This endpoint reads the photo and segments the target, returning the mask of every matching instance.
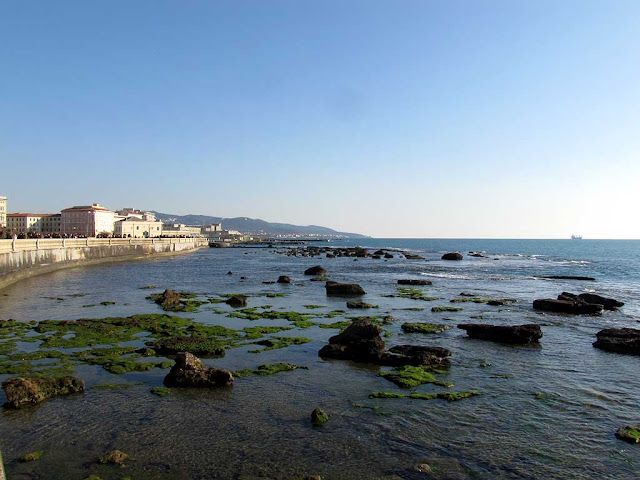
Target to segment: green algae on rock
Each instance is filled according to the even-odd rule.
[[[408,388],[415,387],[422,384],[429,383],[447,387],[453,386],[453,384],[437,380],[432,372],[432,368],[421,366],[412,366],[409,365],[395,368],[391,371],[381,371],[380,376],[397,384],[398,386]]]
[[[242,330],[246,333],[245,338],[250,339],[257,339],[262,337],[267,334],[271,334],[293,329],[293,327],[277,326],[259,326],[257,327],[246,327]],[[186,351],[191,351],[190,349]]]
[[[131,456],[119,450],[114,450],[109,452],[108,452],[103,455],[99,457],[98,462],[102,464],[113,464],[122,466],[126,460]]]
[[[324,424],[329,420],[329,416],[325,411],[320,408],[316,408],[312,411],[311,416],[311,421],[314,426],[320,426]]]
[[[419,393],[403,394],[388,392],[374,392],[369,395],[369,398],[376,399],[389,399],[406,398],[418,400],[429,400],[442,399],[450,402],[472,397],[480,394],[480,392],[472,391],[466,392],[453,392],[429,393]]]
[[[299,337],[273,337],[271,338],[262,340],[254,343],[254,344],[263,346],[267,347],[265,349],[257,350],[250,350],[249,353],[260,353],[265,351],[277,349],[286,348],[293,345],[298,345],[310,342],[313,340],[309,338]]]
[[[457,307],[441,306],[431,307],[431,311],[436,313],[443,312],[454,312],[461,311],[464,309],[462,308]]]
[[[410,323],[408,322],[401,325],[402,330],[408,333],[418,333],[433,334],[442,333],[452,328],[446,325],[437,324],[429,323]]]
[[[168,395],[171,393],[171,389],[166,387],[154,387],[150,389],[150,393],[151,393],[157,396],[163,397]]]
[[[281,372],[286,371],[292,371],[298,369],[308,369],[308,367],[303,367],[290,363],[282,362],[280,363],[276,363],[266,364],[258,366],[256,370],[253,371],[253,374],[258,375],[270,375]]]
[[[21,408],[27,406],[34,405],[52,397],[82,392],[84,391],[85,386],[83,381],[74,377],[68,376],[63,377],[51,378],[29,377],[18,377],[7,380],[2,383],[2,387],[6,393],[7,401],[5,405],[14,408]]]
[[[44,452],[42,450],[38,451],[30,452],[18,458],[18,461],[24,463],[38,460],[42,456]]]
[[[620,427],[616,432],[616,437],[627,442],[632,443],[640,443],[640,425],[635,425],[633,426],[628,426]]]
[[[397,287],[397,293],[393,294],[383,295],[385,297],[391,297],[406,298],[414,300],[431,301],[438,300],[438,298],[428,296],[425,291],[418,289],[406,287]]]
[[[361,300],[355,300],[353,301],[348,301],[346,304],[348,308],[353,309],[363,309],[378,308],[378,305],[376,305],[370,304]]]

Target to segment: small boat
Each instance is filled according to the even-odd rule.
[[[583,238],[582,235],[577,235],[573,234],[575,235],[571,235],[571,239],[576,240],[581,240]]]

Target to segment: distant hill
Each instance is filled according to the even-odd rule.
[[[328,236],[337,236],[353,238],[365,238],[367,236],[355,233],[341,232],[325,227],[312,225],[304,226],[293,225],[291,224],[267,222],[263,220],[244,217],[226,218],[203,215],[179,215],[154,212],[160,221],[178,223],[189,225],[207,225],[213,223],[222,223],[222,227],[226,230],[236,230],[245,233],[251,234],[274,235],[295,235]]]

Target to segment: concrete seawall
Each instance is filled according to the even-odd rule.
[[[200,238],[166,238],[134,239],[86,238],[84,239],[42,239],[0,240],[0,289],[5,287],[22,279],[64,268],[103,263],[147,258],[165,255],[173,255],[190,252],[208,246],[208,240]]]

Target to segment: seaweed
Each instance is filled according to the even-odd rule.
[[[462,308],[457,307],[441,306],[431,307],[431,311],[436,313],[443,312],[454,312],[461,311],[464,309]]]
[[[263,346],[267,347],[265,349],[257,350],[250,350],[249,353],[260,353],[265,351],[277,349],[286,348],[293,345],[299,345],[313,341],[311,339],[302,337],[274,337],[267,339],[261,340],[257,342],[254,342],[254,344]]]
[[[433,369],[422,366],[403,366],[395,368],[391,371],[381,371],[380,374],[382,377],[395,383],[399,386],[407,388],[414,387],[422,384],[429,383],[451,388],[453,384],[437,380],[433,374]]]

